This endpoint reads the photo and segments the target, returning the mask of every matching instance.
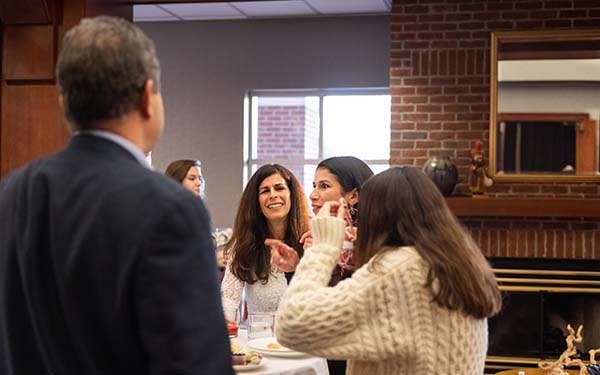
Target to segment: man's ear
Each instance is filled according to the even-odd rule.
[[[58,98],[59,106],[62,112],[64,112],[64,98],[62,94],[59,94]]]
[[[141,114],[145,117],[150,117],[153,111],[152,104],[152,96],[157,92],[154,88],[155,84],[153,80],[149,79],[145,81],[143,93],[140,100],[140,110]]]

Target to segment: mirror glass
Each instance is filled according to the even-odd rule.
[[[489,170],[498,181],[600,181],[598,156],[600,105],[600,30],[559,30],[555,31],[502,32],[492,33],[491,54],[490,164]]]

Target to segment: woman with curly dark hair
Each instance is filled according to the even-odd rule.
[[[286,168],[277,164],[268,164],[259,168],[250,179],[242,195],[234,223],[233,234],[225,249],[225,256],[227,260],[227,266],[221,288],[224,307],[238,307],[244,288],[249,313],[275,312],[287,286],[287,280],[291,276],[270,264],[270,248],[264,243],[267,238],[273,238],[283,241],[297,251],[302,257],[303,249],[299,241],[302,234],[308,230],[309,220],[309,212],[307,202],[301,185],[295,176]]]

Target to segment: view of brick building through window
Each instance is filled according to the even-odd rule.
[[[267,160],[284,160],[317,159],[319,155],[319,121],[318,98],[292,97],[294,98],[261,98],[258,106],[257,147],[257,158]],[[304,164],[290,164],[285,166],[288,167],[300,181],[304,181]]]
[[[346,93],[342,95],[330,95],[315,93],[304,95],[296,93],[284,97],[280,91],[277,95],[263,93],[251,96],[250,127],[248,169],[251,174],[261,165],[272,162],[282,164],[291,170],[302,183],[307,195],[311,192],[315,168],[319,161],[332,156],[354,156],[365,160],[376,173],[388,168],[390,142],[389,127],[391,106],[390,97],[385,90],[380,90],[371,94],[358,93]]]

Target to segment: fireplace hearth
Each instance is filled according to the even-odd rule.
[[[489,320],[489,346],[486,373],[492,374],[498,371],[511,368],[536,367],[538,362],[559,357],[566,347],[567,324],[577,327],[582,324],[584,341],[577,346],[584,362],[589,360],[588,350],[600,348],[600,261],[569,259],[513,258],[491,258],[490,260],[504,296],[503,308],[499,315]]]

